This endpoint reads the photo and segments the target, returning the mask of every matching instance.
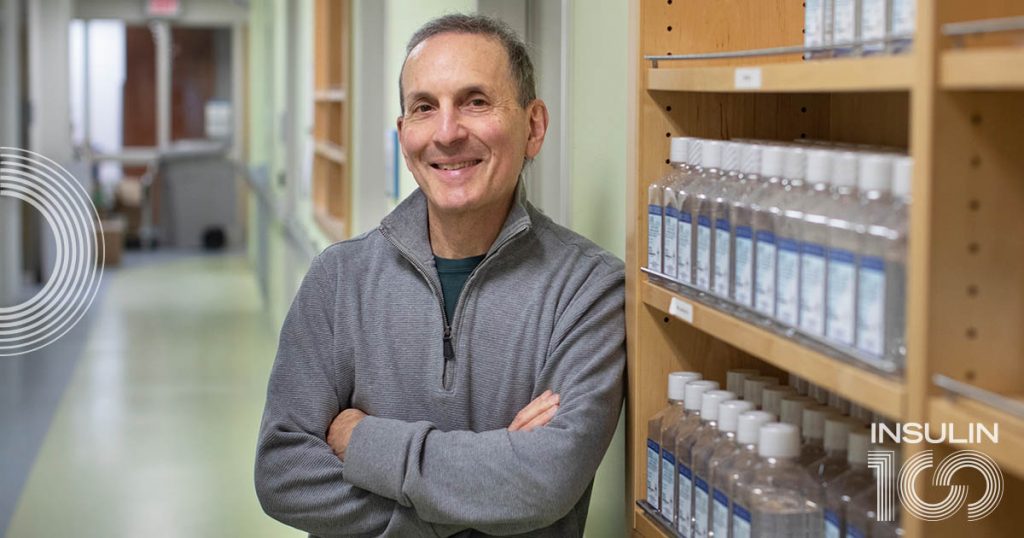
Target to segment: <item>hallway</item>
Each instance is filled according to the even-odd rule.
[[[257,431],[277,332],[264,312],[257,284],[242,254],[214,255],[171,255],[162,253],[133,255],[121,269],[106,272],[104,290],[97,299],[80,358],[25,483],[6,536],[10,538],[63,536],[104,537],[300,536],[262,514],[253,489],[252,471]]]

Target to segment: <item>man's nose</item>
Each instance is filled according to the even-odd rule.
[[[434,134],[434,141],[440,145],[449,146],[459,142],[466,138],[468,133],[463,124],[461,116],[457,107],[442,107],[438,117],[439,123]]]

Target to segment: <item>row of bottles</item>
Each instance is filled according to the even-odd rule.
[[[910,48],[915,27],[916,9],[916,0],[805,0],[804,47],[835,47],[828,50],[805,53],[805,58],[839,57],[857,55],[870,55],[886,53],[899,53]]]
[[[912,161],[909,157],[888,153],[810,146],[730,142],[681,137],[671,139],[671,172],[651,184],[648,191],[648,269],[739,309],[741,313],[788,334],[796,331],[888,371],[901,370],[905,356],[905,278]]]
[[[677,534],[686,538],[727,537],[889,537],[903,535],[897,522],[878,522],[876,516],[876,478],[868,466],[867,452],[871,448],[868,422],[881,420],[867,411],[792,376],[789,385],[781,386],[775,378],[760,375],[754,370],[731,370],[727,375],[727,391],[695,372],[673,372],[668,377],[669,405],[648,421],[646,503],[666,520]]]

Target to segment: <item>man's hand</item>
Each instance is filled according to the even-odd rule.
[[[558,409],[560,399],[559,395],[547,390],[531,402],[518,413],[508,428],[509,431],[529,431],[547,425],[555,415]]]
[[[352,408],[344,410],[334,418],[327,432],[327,442],[337,457],[343,461],[353,431],[358,423],[368,415],[357,409]]]

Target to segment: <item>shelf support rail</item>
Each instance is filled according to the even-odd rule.
[[[891,42],[908,40],[912,39],[914,35],[893,35],[883,38],[856,41],[848,43],[807,47],[803,46],[792,46],[719,52],[699,53],[676,55],[645,55],[644,59],[652,62],[652,67],[657,69],[659,61],[693,60],[699,60],[760,57],[804,53],[823,52],[858,47],[871,44],[887,44]]]
[[[976,401],[1012,415],[1018,418],[1024,419],[1024,403],[981,388],[970,384],[961,382],[940,374],[934,374],[932,383],[954,397],[962,397]]]

